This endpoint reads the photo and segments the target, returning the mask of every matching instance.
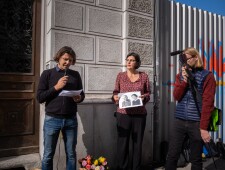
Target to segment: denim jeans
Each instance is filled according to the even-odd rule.
[[[69,118],[64,119],[62,118],[57,118],[46,115],[45,117],[43,130],[44,132],[44,152],[42,162],[42,170],[53,170],[53,159],[55,152],[60,130],[62,133],[65,146],[66,158],[66,169],[69,170],[76,170],[76,150],[75,152],[77,141],[77,120],[76,116]]]
[[[176,170],[177,162],[180,156],[183,141],[186,135],[190,136],[189,137],[190,143],[190,150],[191,152],[190,157],[190,161],[192,164],[191,169],[194,170],[202,170],[202,140],[199,127],[200,127],[200,123],[195,121],[188,121],[177,119],[175,119],[173,125],[172,132],[170,132],[170,138],[169,149],[167,157],[166,166],[165,170]]]

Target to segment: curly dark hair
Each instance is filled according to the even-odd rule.
[[[76,54],[72,48],[68,46],[65,46],[60,49],[59,50],[55,55],[53,59],[54,59],[54,61],[58,62],[61,57],[62,56],[66,53],[70,55],[73,59],[72,64],[73,66],[76,62]]]

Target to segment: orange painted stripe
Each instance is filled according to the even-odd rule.
[[[221,81],[217,81],[216,84],[218,86],[225,86],[225,82]]]

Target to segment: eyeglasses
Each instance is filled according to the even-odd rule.
[[[192,56],[192,57],[186,59],[187,62],[191,60],[191,59],[195,57],[196,56]]]
[[[126,59],[126,62],[135,62],[137,60],[132,60]]]

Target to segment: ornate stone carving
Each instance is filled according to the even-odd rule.
[[[130,14],[129,13],[128,28],[128,36],[133,37],[145,39],[153,39],[153,19],[137,16]]]
[[[147,43],[133,42],[129,41],[131,42],[128,42],[128,52],[135,52],[139,54],[141,58],[141,61],[142,65],[153,65],[153,44],[151,43]]]
[[[129,0],[129,7],[128,7],[129,9],[145,13],[153,15],[154,11],[153,13],[154,9],[154,3],[153,1],[155,0]]]

